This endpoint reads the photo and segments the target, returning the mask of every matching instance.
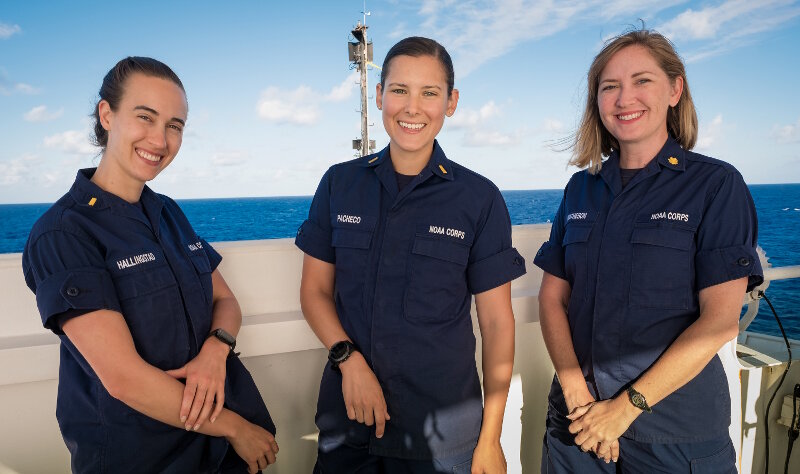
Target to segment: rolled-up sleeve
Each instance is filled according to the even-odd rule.
[[[563,216],[565,203],[563,197],[561,203],[552,222],[549,240],[544,242],[536,254],[533,263],[544,271],[561,279],[567,279],[564,260],[564,250],[562,245],[564,234]]]
[[[58,334],[63,334],[58,323],[58,315],[69,312],[85,313],[105,309],[121,312],[114,284],[98,249],[86,240],[70,233],[61,231],[50,231],[39,236],[34,240],[30,241],[23,256],[23,268],[27,284],[35,294],[38,308],[44,327]]]
[[[330,176],[331,170],[329,169],[322,178],[317,189],[311,204],[308,217],[298,229],[295,240],[295,245],[306,254],[323,261],[330,263],[335,263],[335,251],[331,244],[331,238],[332,232],[330,222]]]
[[[695,257],[696,285],[698,291],[711,286],[748,276],[748,292],[763,282],[763,271],[756,251],[757,241],[757,215],[751,195],[740,174],[734,170],[727,173],[716,192],[711,198],[697,232],[697,251]]]
[[[495,190],[495,194],[493,198],[484,223],[480,231],[476,236],[470,251],[469,263],[467,270],[467,278],[469,290],[472,294],[477,294],[497,287],[526,274],[524,259],[512,245],[511,232],[511,222],[505,202],[499,190]]]

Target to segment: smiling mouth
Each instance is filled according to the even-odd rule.
[[[425,127],[426,124],[422,123],[411,123],[400,121],[398,121],[398,123],[402,128],[414,131],[418,131]]]
[[[616,116],[619,120],[626,121],[634,120],[640,117],[644,114],[644,111],[636,111],[638,112],[634,112],[626,114],[620,114]]]
[[[162,159],[162,155],[158,155],[152,154],[146,151],[137,148],[136,153],[142,158],[148,161],[155,163],[159,163]]]

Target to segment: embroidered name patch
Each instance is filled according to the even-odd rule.
[[[575,212],[577,213],[572,213],[567,215],[567,221],[574,220],[584,220],[587,218],[588,214],[587,212]]]
[[[188,246],[189,250],[193,252],[199,250],[203,248],[201,240],[197,242],[188,244]]]
[[[688,222],[689,218],[689,214],[674,212],[661,211],[663,212],[653,213],[651,216],[650,220],[671,220],[675,221]]]
[[[116,264],[120,270],[128,268],[144,263],[145,263],[157,260],[153,253],[145,253],[143,254],[137,255],[123,259],[117,261]]]
[[[337,214],[337,222],[356,224],[359,224],[361,221],[361,216],[348,215],[344,214]]]
[[[432,234],[444,235],[465,240],[465,232],[457,229],[447,228],[440,226],[430,225],[428,232]]]

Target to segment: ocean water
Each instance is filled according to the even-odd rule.
[[[293,237],[297,229],[306,217],[312,197],[269,197],[265,198],[245,198],[177,200],[199,235],[212,242]],[[759,242],[773,266],[800,265],[800,184],[780,185],[751,185],[750,189],[757,209],[759,220]],[[535,190],[531,191],[503,191],[513,225],[550,222],[564,193],[560,190]],[[21,252],[33,223],[51,204],[22,204],[18,205],[0,205],[0,253]],[[800,340],[800,279],[772,282],[766,293],[778,312],[788,336]],[[758,316],[750,326],[750,330],[780,336],[777,324],[767,305],[762,302]]]

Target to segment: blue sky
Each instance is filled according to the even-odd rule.
[[[180,75],[186,87],[190,110],[182,148],[176,160],[151,184],[154,189],[177,198],[312,195],[320,176],[331,164],[352,158],[351,140],[359,136],[357,77],[347,61],[349,30],[362,18],[363,0],[287,1],[56,2],[3,0],[0,11],[0,203],[51,202],[67,191],[77,169],[97,163],[97,150],[89,146],[90,114],[102,77],[115,62],[126,55],[146,55],[165,61]],[[698,109],[701,136],[695,150],[733,163],[750,183],[800,182],[800,53],[800,0],[721,0],[453,1],[369,0],[367,22],[378,65],[393,42],[410,35],[430,36],[444,44],[453,55],[460,101],[454,117],[447,120],[439,139],[449,157],[489,177],[502,189],[561,189],[574,169],[565,167],[570,154],[552,150],[552,142],[569,134],[577,122],[584,102],[586,70],[603,41],[641,20],[670,37],[686,61],[690,87]],[[371,137],[384,147],[388,140],[371,96]],[[372,69],[367,80],[373,96],[379,73]]]

